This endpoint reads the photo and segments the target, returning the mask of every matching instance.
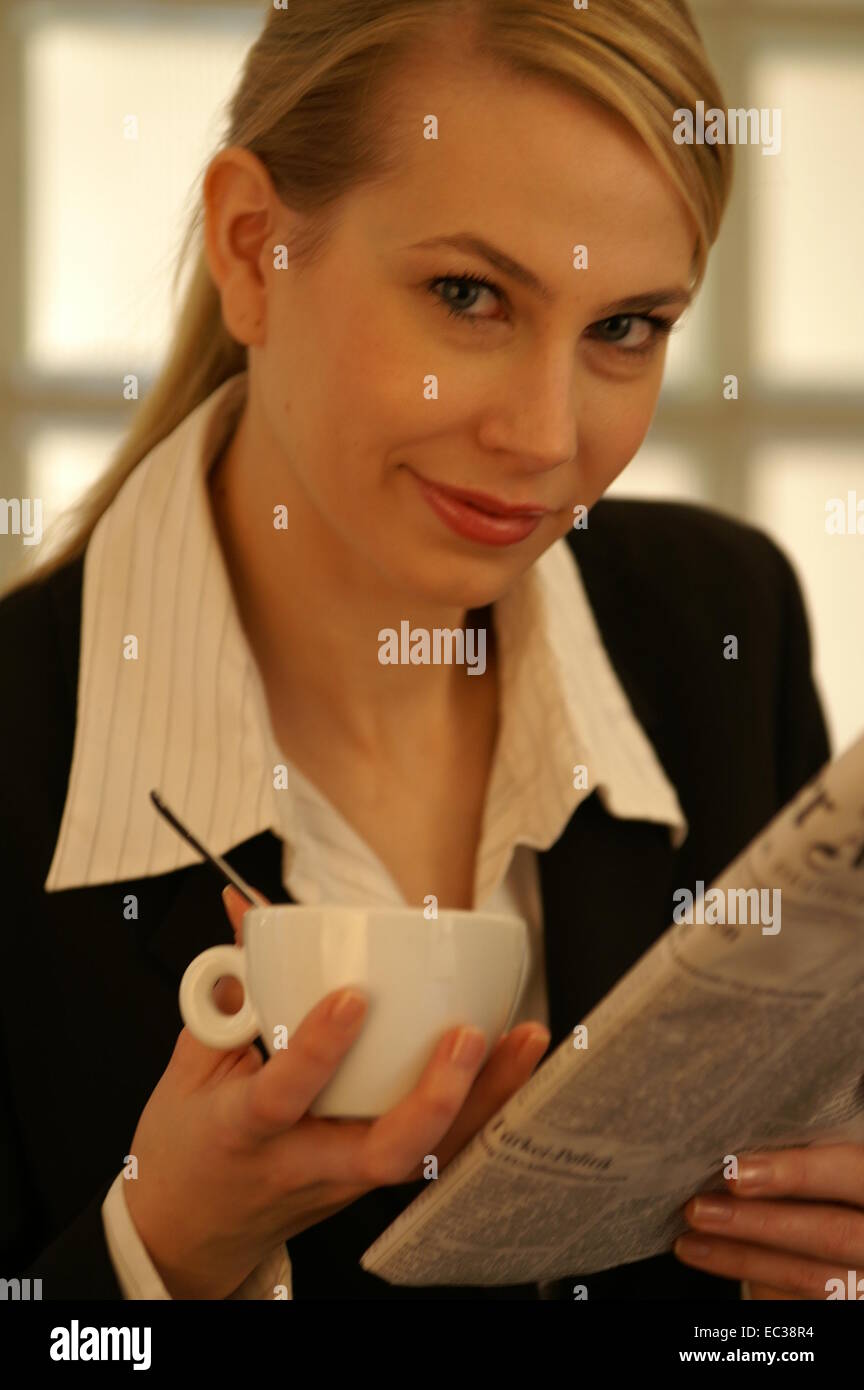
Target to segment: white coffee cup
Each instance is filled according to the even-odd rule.
[[[189,1031],[204,1045],[224,1050],[248,1046],[259,1034],[270,1055],[286,1044],[306,1014],[328,993],[347,986],[358,986],[368,997],[367,1013],[358,1037],[333,1076],[311,1105],[309,1114],[322,1117],[365,1118],[385,1113],[413,1090],[444,1031],[459,1025],[476,1025],[485,1033],[487,1055],[516,1014],[527,975],[528,946],[525,922],[518,917],[468,910],[439,910],[437,918],[428,920],[421,908],[365,908],[336,905],[308,906],[289,904],[249,909],[243,919],[243,946],[216,945],[197,956],[186,969],[179,989],[180,1012]],[[219,977],[234,977],[244,986],[245,999],[237,1014],[222,1014],[211,994]]]

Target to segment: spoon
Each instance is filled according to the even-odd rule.
[[[150,790],[150,797],[157,810],[170,825],[199,853],[216,868],[219,873],[254,907],[269,905],[266,899],[240,877],[223,858],[210,852],[198,840],[167,806],[155,790]]]

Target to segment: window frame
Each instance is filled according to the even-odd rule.
[[[753,373],[751,345],[753,261],[749,220],[752,162],[738,154],[733,192],[718,241],[709,256],[710,272],[701,293],[710,326],[699,371],[681,384],[665,383],[648,439],[651,450],[680,449],[688,455],[707,503],[737,517],[749,516],[749,482],[758,449],[766,442],[808,438],[846,445],[864,438],[864,392],[853,387],[769,387]],[[0,29],[0,118],[13,137],[1,145],[2,183],[9,195],[0,201],[0,240],[10,251],[0,264],[0,295],[6,310],[0,318],[0,435],[4,442],[3,495],[27,497],[29,442],[41,426],[71,430],[81,426],[122,430],[129,416],[115,377],[100,372],[56,373],[38,371],[24,362],[26,229],[24,220],[24,42],[30,25],[77,15],[118,17],[114,5],[18,2],[5,11]],[[736,74],[734,104],[759,105],[752,87],[753,57],[764,43],[864,47],[864,4],[824,0],[736,0],[734,21],[729,19],[728,0],[691,0],[691,7],[725,91],[731,89],[727,74]],[[229,0],[149,0],[149,9],[162,22],[188,20],[196,12],[260,10],[260,5]],[[16,546],[0,547],[0,584],[18,570],[23,558]],[[742,384],[739,401],[722,399],[723,376],[733,370]],[[141,395],[149,389],[154,376],[145,368],[138,373]],[[720,291],[734,283],[735,295]]]

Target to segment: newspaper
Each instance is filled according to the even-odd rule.
[[[823,768],[711,885],[689,904],[682,892],[669,907],[674,923],[457,1157],[366,1251],[360,1265],[393,1284],[525,1284],[588,1273],[662,1254],[688,1228],[680,1209],[698,1191],[719,1190],[744,1151],[864,1140],[864,735]]]

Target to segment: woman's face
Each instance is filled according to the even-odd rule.
[[[520,82],[482,70],[456,75],[440,65],[413,72],[392,112],[405,160],[396,179],[351,193],[324,255],[309,268],[268,269],[262,303],[264,327],[250,348],[249,438],[279,481],[292,530],[322,536],[345,574],[420,601],[474,608],[495,600],[573,523],[575,505],[592,506],[632,458],[648,430],[661,384],[666,343],[647,315],[674,322],[684,309],[696,229],[673,187],[634,134],[600,108],[537,82]],[[424,482],[544,509],[539,519],[497,525],[426,490]],[[475,244],[482,240],[525,271],[497,267]],[[678,296],[655,308],[645,298],[669,290]],[[437,117],[437,140],[423,138],[428,114]],[[587,247],[587,268],[574,268],[574,247]],[[465,276],[487,278],[489,285],[465,283]],[[480,532],[498,532],[498,545]]]

